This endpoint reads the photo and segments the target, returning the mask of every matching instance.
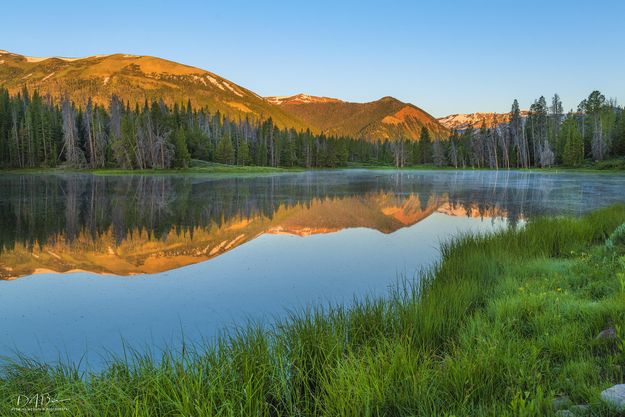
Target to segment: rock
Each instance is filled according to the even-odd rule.
[[[572,412],[568,410],[560,410],[556,412],[555,416],[558,417],[575,417],[575,414]]]
[[[613,327],[609,327],[609,328],[603,330],[597,335],[595,339],[598,340],[609,340],[616,339],[616,332],[614,328]]]
[[[620,411],[621,410],[625,410],[625,384],[619,384],[611,387],[603,391],[602,391],[600,395],[603,401]]]
[[[585,416],[589,414],[590,412],[590,406],[586,404],[581,404],[577,405],[573,405],[568,409],[576,416]]]
[[[552,406],[554,410],[562,410],[568,408],[572,403],[572,402],[568,396],[560,396],[555,398],[552,402]]]

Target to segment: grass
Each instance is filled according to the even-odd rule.
[[[35,168],[6,170],[2,172],[22,174],[27,173],[37,174],[48,173],[90,173],[96,175],[161,175],[184,174],[213,174],[236,175],[255,175],[296,172],[301,172],[306,169],[300,168],[280,168],[260,166],[244,166],[213,163],[197,160],[193,160],[191,164],[188,168],[173,169],[121,169],[115,168],[93,169],[78,169],[58,167],[52,168]]]
[[[70,399],[53,415],[84,416],[545,416],[556,414],[551,402],[559,396],[568,396],[573,404],[590,404],[589,416],[619,416],[599,401],[600,391],[625,379],[625,225],[625,206],[619,205],[578,218],[533,219],[525,227],[483,236],[467,235],[442,247],[442,260],[415,285],[405,281],[384,298],[359,300],[351,307],[316,308],[298,313],[269,329],[249,327],[219,339],[214,345],[170,351],[160,356],[131,352],[127,357],[114,360],[105,371],[85,374],[70,366],[51,367],[28,360],[6,365],[0,377],[0,416],[9,415],[18,395],[26,393],[49,393],[53,398]],[[598,340],[595,336],[611,325],[618,331],[616,339]]]
[[[231,174],[256,175],[282,173],[301,172],[305,169],[287,168],[261,167],[257,166],[240,166],[216,164],[209,166],[202,166],[177,169],[160,169],[138,170],[111,169],[91,170],[87,171],[97,175],[147,175],[162,174],[166,175],[177,174]]]
[[[573,173],[577,172],[584,173],[621,173],[625,171],[625,164],[622,165],[619,160],[611,160],[604,163],[588,163],[584,165],[576,167],[556,166],[548,168],[540,168],[536,167],[528,168],[520,168],[512,167],[508,170],[501,167],[498,171],[504,172],[508,171],[531,172],[554,173]],[[357,169],[380,170],[425,170],[448,171],[497,171],[494,169],[485,167],[477,168],[468,166],[466,167],[440,166],[432,164],[409,165],[399,168],[392,165],[377,164],[357,163],[349,163],[346,167],[338,169]]]
[[[324,170],[361,169],[374,170],[413,170],[478,171],[494,171],[489,168],[456,168],[448,166],[443,167],[431,164],[412,165],[399,168],[391,165],[368,163],[348,163],[346,167],[330,168],[305,168],[301,167],[281,168],[261,166],[244,166],[223,164],[198,160],[192,160],[188,168],[172,169],[147,169],[143,170],[110,168],[100,169],[80,169],[60,167],[46,168],[0,169],[0,173],[16,173],[20,174],[29,173],[37,174],[46,173],[91,173],[95,175],[160,175],[183,174],[214,174],[251,176],[267,174],[284,173]],[[566,167],[560,166],[549,168],[511,169],[521,171],[550,172],[573,172],[596,173],[608,173],[621,172],[625,170],[625,159],[614,159],[595,163],[587,162],[581,167]]]
[[[596,169],[603,170],[625,170],[625,157],[621,157],[595,163],[594,165]]]

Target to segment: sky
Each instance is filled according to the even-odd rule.
[[[549,98],[556,92],[561,96],[566,110],[574,107],[593,90],[599,90],[607,97],[625,104],[625,2],[621,0],[496,2],[492,1],[298,1],[129,1],[31,1],[25,2],[5,2],[0,10],[0,49],[29,56],[64,56],[71,57],[116,53],[156,56],[206,69],[264,96],[304,93],[361,102],[392,96],[420,107],[437,117],[450,114],[483,111],[508,112],[515,97],[524,109],[542,95]]]

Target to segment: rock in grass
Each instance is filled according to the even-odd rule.
[[[589,414],[590,410],[590,406],[586,404],[581,404],[577,405],[573,405],[568,409],[576,416],[585,416]]]
[[[552,406],[554,410],[562,410],[568,408],[572,403],[572,402],[568,396],[559,396],[552,401]]]
[[[603,401],[610,405],[618,410],[625,410],[625,384],[619,384],[611,387],[603,391],[602,391],[600,395]]]
[[[616,332],[614,328],[613,327],[609,327],[609,328],[603,330],[597,335],[596,339],[599,340],[611,340],[616,338]]]
[[[555,415],[558,417],[575,417],[575,414],[572,412],[568,410],[558,410]]]

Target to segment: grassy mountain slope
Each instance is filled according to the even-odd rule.
[[[50,94],[55,100],[65,95],[79,105],[84,105],[90,96],[97,104],[108,105],[111,95],[115,94],[125,101],[142,104],[146,101],[161,100],[170,105],[177,103],[186,104],[189,99],[193,106],[206,108],[212,112],[218,111],[233,118],[272,119],[279,127],[308,128],[317,133],[372,139],[419,139],[421,128],[426,127],[434,138],[445,138],[449,131],[433,117],[419,108],[390,97],[367,103],[351,103],[332,98],[303,95],[263,98],[251,91],[208,71],[155,57],[119,54],[72,58],[51,57],[45,58],[29,57],[0,50],[0,84],[15,94],[25,87],[32,91],[36,89],[43,95]]]
[[[363,103],[353,103],[325,97],[317,97],[300,94],[289,97],[267,97],[268,101],[277,104],[289,113],[321,131],[329,135],[337,135],[371,139],[391,139],[402,138],[415,140],[419,138],[422,127],[426,127],[433,138],[446,138],[448,134],[447,128],[440,124],[437,119],[421,109],[411,104],[404,103],[392,97],[385,97],[373,102]]]
[[[189,99],[194,107],[205,107],[214,112],[218,111],[231,117],[236,118],[249,116],[254,119],[264,119],[272,117],[278,126],[301,129],[309,127],[295,117],[251,91],[208,71],[155,57],[118,54],[77,58],[36,58],[0,51],[0,84],[9,89],[11,93],[15,93],[26,87],[30,90],[38,89],[42,95],[48,94],[57,99],[66,94],[78,104],[84,104],[90,96],[96,103],[107,105],[112,94],[116,94],[126,102],[143,104],[146,99],[150,101],[163,99],[167,104],[182,103],[186,104]]]

